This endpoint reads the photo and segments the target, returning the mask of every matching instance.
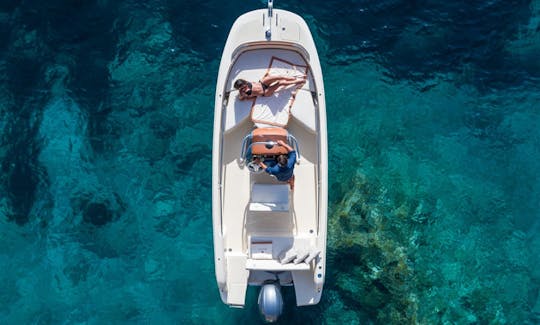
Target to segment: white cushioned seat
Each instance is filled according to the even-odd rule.
[[[251,193],[251,201],[249,207],[249,211],[276,211],[281,212],[289,210],[289,184],[254,184]]]

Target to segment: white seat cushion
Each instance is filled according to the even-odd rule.
[[[254,184],[252,189],[251,198],[251,202],[249,207],[250,211],[289,211],[289,184]]]
[[[297,92],[295,103],[292,107],[290,112],[294,118],[295,118],[307,128],[312,132],[316,132],[316,115],[315,108],[311,94],[308,90],[301,89]]]
[[[253,103],[251,111],[251,118],[257,127],[265,127],[272,126],[285,127],[288,123],[290,116],[290,111],[296,101],[293,95],[298,89],[303,87],[303,83],[296,85],[291,85],[280,88],[271,96],[267,97],[257,97]],[[278,76],[286,76],[300,78],[307,75],[309,68],[305,65],[292,63],[286,60],[273,56],[270,60],[269,67],[266,74]]]

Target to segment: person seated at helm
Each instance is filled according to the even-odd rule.
[[[270,96],[277,90],[281,87],[284,87],[290,85],[296,85],[300,84],[305,83],[306,79],[306,75],[300,78],[289,76],[284,76],[268,75],[263,78],[257,82],[250,82],[243,79],[237,79],[234,83],[234,88],[239,90],[239,99],[242,100],[249,99],[253,99],[259,96]]]
[[[291,190],[294,190],[294,168],[297,158],[296,151],[282,140],[278,140],[277,145],[285,147],[288,152],[288,155],[279,155],[277,158],[277,164],[273,166],[269,167],[262,161],[258,157],[254,161],[268,173],[276,177],[280,181],[289,183]]]

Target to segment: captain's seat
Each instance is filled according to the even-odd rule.
[[[296,139],[291,135],[290,135],[286,129],[278,127],[269,127],[265,128],[256,128],[244,138],[242,149],[241,157],[243,161],[249,161],[251,157],[255,156],[265,158],[274,158],[280,155],[286,155],[288,152],[286,148],[276,144],[280,140],[291,145],[297,153],[297,162],[299,161],[300,155]]]

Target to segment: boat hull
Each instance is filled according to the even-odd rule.
[[[240,16],[232,26],[222,55],[216,88],[214,119],[212,195],[214,258],[217,283],[223,302],[234,307],[242,307],[245,303],[245,293],[248,285],[262,285],[270,281],[276,281],[283,285],[294,285],[298,305],[312,305],[320,302],[326,269],[327,190],[327,145],[325,99],[322,72],[314,42],[307,25],[301,17],[290,12],[274,9],[271,18],[266,10],[256,10]],[[286,201],[285,209],[278,210],[275,206],[265,211],[260,211],[260,202],[254,202],[256,189],[272,188],[272,193],[284,189],[282,185],[265,174],[253,174],[246,167],[246,162],[240,154],[244,139],[257,127],[283,127],[298,143],[300,160],[295,169],[295,190],[283,195]],[[234,80],[241,78],[256,80],[273,73],[306,75],[307,82],[291,96],[287,97],[286,89],[272,97],[248,101],[239,100],[237,91],[232,87]],[[272,109],[280,105],[289,110],[282,120],[260,122],[254,116],[258,109]],[[281,263],[278,255],[298,249],[297,255],[315,255],[308,264],[303,260],[297,263]]]

